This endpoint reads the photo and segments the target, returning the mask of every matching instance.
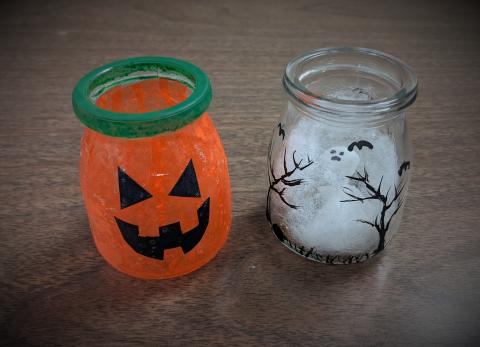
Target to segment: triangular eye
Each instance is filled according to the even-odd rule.
[[[199,197],[201,196],[196,175],[192,160],[190,160],[187,166],[183,172],[179,179],[169,194],[170,196],[189,197]]]
[[[153,196],[143,188],[129,176],[125,172],[125,171],[118,166],[118,177],[120,196],[120,202],[121,210],[132,205],[141,202]]]

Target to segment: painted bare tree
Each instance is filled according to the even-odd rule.
[[[362,220],[357,220],[358,222],[370,225],[372,227],[378,232],[379,240],[376,250],[373,252],[376,254],[383,250],[385,246],[385,237],[387,232],[394,217],[398,212],[403,204],[404,200],[402,193],[405,187],[405,183],[400,182],[399,184],[394,186],[394,191],[389,198],[391,187],[384,194],[382,191],[382,187],[383,175],[377,187],[373,186],[371,182],[367,171],[365,167],[362,174],[358,170],[354,176],[345,176],[349,179],[358,183],[365,188],[366,196],[358,196],[353,194],[351,189],[347,187],[344,187],[344,193],[352,199],[343,200],[340,202],[358,202],[363,203],[368,200],[373,200],[381,202],[381,209],[376,217],[374,221]],[[405,166],[403,163],[401,167]]]
[[[269,147],[268,157],[269,169],[269,188],[267,194],[267,198],[266,215],[269,222],[271,222],[270,210],[271,198],[271,194],[273,193],[278,195],[282,202],[291,208],[296,209],[300,207],[287,201],[284,195],[287,188],[300,185],[305,181],[300,178],[291,178],[297,171],[302,171],[314,163],[307,155],[307,160],[305,163],[303,158],[297,161],[296,155],[296,151],[293,151],[292,156],[292,161],[293,165],[287,165],[287,152],[286,148],[284,149],[283,162],[283,173],[279,174],[280,175],[275,174],[274,168],[275,164],[272,155],[273,148],[272,141]],[[279,130],[279,136],[281,136],[283,141],[285,134],[284,130],[280,122],[278,126]]]

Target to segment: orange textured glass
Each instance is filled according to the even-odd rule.
[[[86,128],[82,139],[80,169],[82,191],[94,240],[100,253],[114,268],[133,276],[148,279],[159,279],[179,276],[196,270],[214,257],[227,239],[231,221],[231,206],[230,187],[227,162],[221,141],[208,114],[204,112],[201,116],[175,131],[161,133],[155,136],[131,138],[114,137]],[[154,78],[115,86],[101,94],[95,103],[98,108],[120,113],[138,114],[169,108],[188,99],[192,91],[182,83],[166,78]]]

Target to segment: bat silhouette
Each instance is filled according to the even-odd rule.
[[[410,161],[404,161],[401,165],[398,171],[398,175],[401,176],[402,176],[403,172],[406,172],[409,168],[410,170]]]
[[[369,142],[365,140],[361,140],[357,142],[352,142],[348,147],[348,151],[352,152],[355,146],[360,150],[364,147],[367,147],[372,150],[373,149],[373,145]]]
[[[279,136],[282,136],[282,140],[284,140],[285,136],[285,132],[283,128],[282,129],[282,124],[280,123],[278,124],[279,132]]]

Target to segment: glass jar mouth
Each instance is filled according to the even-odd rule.
[[[317,115],[344,122],[378,120],[396,114],[413,103],[417,93],[417,79],[412,69],[406,64],[394,57],[385,53],[371,49],[354,47],[334,47],[320,49],[308,52],[294,58],[287,64],[283,80],[283,84],[287,94],[302,105],[313,111]]]
[[[80,79],[72,93],[72,105],[77,118],[86,126],[103,134],[116,137],[132,138],[153,136],[178,129],[192,122],[206,111],[212,99],[212,91],[210,82],[206,74],[196,66],[186,61],[169,57],[152,57],[138,57],[115,61],[100,67],[90,72]],[[115,112],[98,107],[95,102],[100,95],[113,87],[143,80],[151,78],[164,78],[177,81],[187,86],[192,92],[186,99],[171,107],[144,113],[131,113]]]

